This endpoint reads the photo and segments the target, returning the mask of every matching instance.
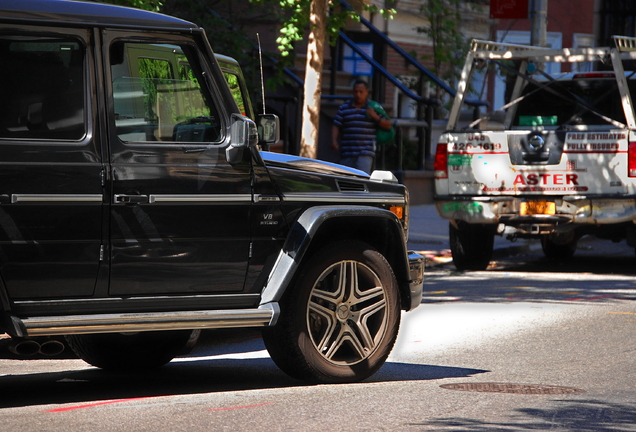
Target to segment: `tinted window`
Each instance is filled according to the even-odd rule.
[[[603,125],[609,124],[602,116],[624,123],[625,117],[616,81],[613,77],[609,79],[576,79],[569,81],[555,82],[544,88],[540,89],[534,84],[528,84],[524,91],[525,98],[520,102],[515,121],[515,125],[522,126],[551,126],[568,124]],[[634,81],[630,79],[629,84],[632,95],[636,94]]]
[[[118,137],[125,142],[183,142],[202,143],[219,142],[222,138],[218,114],[203,83],[201,69],[196,55],[185,47],[163,44],[116,43],[111,49],[111,67],[115,121]]]
[[[86,133],[86,125],[84,113],[85,88],[84,79],[84,63],[85,51],[84,46],[74,39],[33,37],[29,36],[0,36],[0,134],[0,138],[10,138],[76,140],[82,139]]]
[[[243,115],[247,115],[245,107],[245,102],[243,98],[243,94],[241,89],[238,75],[236,74],[224,71],[223,74],[227,82],[233,97],[237,104],[240,110]]]

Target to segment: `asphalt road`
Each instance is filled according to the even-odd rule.
[[[404,314],[398,342],[386,365],[371,378],[360,384],[308,386],[287,377],[270,361],[257,331],[245,330],[235,335],[225,331],[208,331],[192,354],[176,359],[164,368],[143,374],[107,374],[72,358],[16,360],[5,354],[0,359],[0,424],[5,431],[207,431],[211,430],[288,431],[514,431],[535,430],[572,431],[636,431],[636,289],[633,251],[611,254],[584,250],[570,265],[546,261],[539,252],[531,248],[522,253],[501,258],[485,272],[460,273],[443,260],[427,270],[424,302],[417,310]]]

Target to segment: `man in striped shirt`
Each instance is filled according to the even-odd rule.
[[[379,103],[369,100],[369,91],[367,83],[362,80],[355,80],[353,87],[353,99],[341,105],[334,119],[334,124],[332,128],[332,150],[341,150],[341,158],[340,163],[370,173],[372,169],[375,155],[376,142],[376,130],[380,128],[389,130],[393,123]],[[340,145],[337,140],[342,129],[342,136]]]

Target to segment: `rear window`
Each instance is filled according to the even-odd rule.
[[[0,39],[0,132],[0,138],[11,139],[30,139],[81,140],[86,134],[86,125],[84,111],[85,92],[84,75],[85,48],[78,40],[71,38],[56,38],[29,36],[12,36],[2,35]]]
[[[567,81],[556,81],[543,88],[546,83],[530,83],[525,87],[523,99],[519,104],[513,125],[520,126],[554,126],[577,125],[609,125],[608,118],[625,124],[625,118],[616,81],[612,76],[611,78],[591,78],[575,79]],[[632,79],[629,83],[631,96],[636,95],[636,85]]]

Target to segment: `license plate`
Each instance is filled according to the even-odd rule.
[[[529,201],[525,202],[522,202],[520,206],[520,216],[533,215],[554,215],[556,212],[556,206],[554,202],[544,201]]]

